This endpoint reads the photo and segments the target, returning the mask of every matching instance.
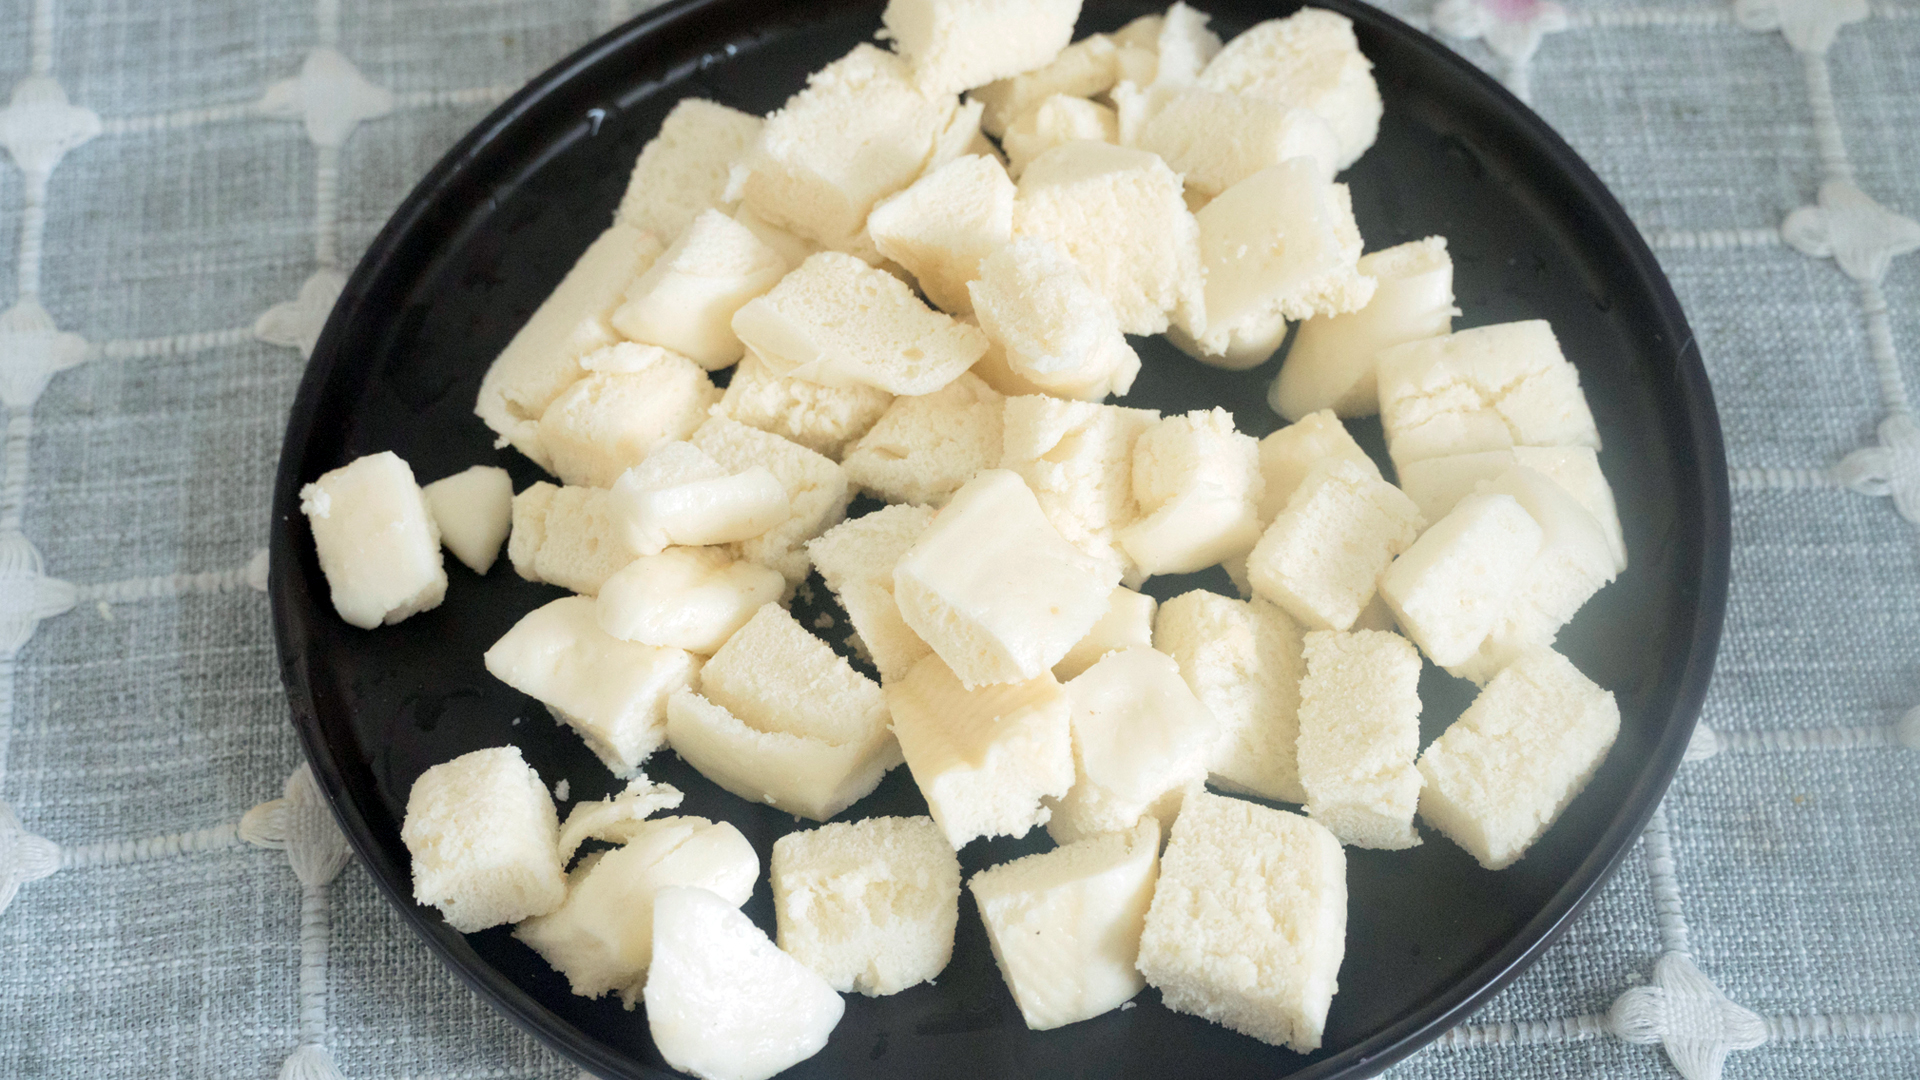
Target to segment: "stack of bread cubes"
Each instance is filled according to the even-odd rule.
[[[391,452],[320,476],[301,494],[337,610],[368,629],[438,605],[448,586],[439,547],[485,574],[504,540],[514,572],[569,593],[529,613],[485,654],[488,671],[544,704],[629,786],[616,798],[576,805],[563,826],[547,788],[512,746],[469,753],[418,778],[405,817],[418,897],[463,932],[509,923],[583,994],[641,1002],[665,1059],[702,1078],[764,1078],[818,1051],[841,1015],[840,993],[891,994],[938,976],[952,953],[965,845],[1044,826],[1057,847],[976,873],[968,883],[1009,991],[1032,1029],[1094,1017],[1154,985],[1166,1006],[1302,1052],[1319,1047],[1346,941],[1345,845],[1394,850],[1422,843],[1421,820],[1494,870],[1522,857],[1599,767],[1620,724],[1615,700],[1551,648],[1560,628],[1627,560],[1580,380],[1544,321],[1453,330],[1452,265],[1440,236],[1366,252],[1340,173],[1373,143],[1383,105],[1347,18],[1311,7],[1222,42],[1187,5],[1073,41],[1080,0],[892,0],[880,46],[860,44],[764,119],[696,98],[680,102],[641,154],[613,222],[500,354],[480,387],[477,416],[555,479],[513,493],[504,469],[482,466],[423,487]],[[1175,415],[1120,404],[1142,365],[1127,335],[1166,334],[1197,361],[1240,370],[1266,363],[1297,325],[1270,402],[1291,424],[1256,441],[1222,408]],[[821,823],[772,846],[777,945],[738,911],[762,873],[756,851],[729,823],[668,815],[681,793],[645,778],[646,760],[667,747],[725,791]],[[1418,683],[1425,660],[1482,687],[1471,708],[1422,750]],[[857,666],[796,620],[787,608],[815,570],[853,627]],[[926,800],[926,817],[860,819],[857,804],[902,763]],[[1156,603],[1144,583],[1224,565],[1240,596],[1195,589]],[[1392,481],[1341,421],[1379,413]],[[888,505],[848,519],[860,493]]]

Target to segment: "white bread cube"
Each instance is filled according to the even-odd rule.
[[[1200,791],[1189,799],[1172,831],[1141,940],[1139,968],[1170,1010],[1204,1018],[1265,1042],[1305,1053],[1319,1048],[1345,947],[1347,898],[1345,854],[1337,839],[1323,826],[1306,817]]]
[[[781,837],[773,844],[771,876],[779,948],[817,973],[838,992],[884,997],[937,977],[951,958],[958,913],[960,870],[955,852],[930,817],[873,817],[856,822],[835,823]]]
[[[643,772],[630,779],[622,791],[606,799],[586,801],[575,804],[560,827],[558,851],[563,865],[571,861],[581,846],[588,840],[601,840],[614,844],[625,844],[633,841],[645,833],[652,823],[648,820],[654,813],[679,807],[684,800],[684,793],[671,785],[651,782]]]
[[[1514,466],[1523,466],[1549,477],[1574,497],[1593,517],[1603,531],[1617,571],[1626,570],[1627,555],[1612,489],[1600,469],[1596,451],[1590,447],[1515,447],[1505,450],[1422,459],[1398,468],[1398,483],[1429,520],[1438,520],[1483,481],[1493,480]]]
[[[1154,598],[1121,586],[1115,588],[1108,597],[1106,611],[1093,626],[1052,669],[1055,678],[1063,682],[1073,679],[1109,653],[1133,647],[1152,647],[1156,602]]]
[[[733,329],[775,374],[801,378],[831,386],[867,385],[895,394],[924,395],[944,387],[974,363],[986,349],[986,338],[979,330],[928,307],[898,278],[841,252],[822,252],[811,257],[767,294],[748,303],[734,316]]]
[[[609,322],[631,282],[648,270],[665,249],[665,239],[643,228],[617,222],[594,241],[488,368],[477,396],[475,412],[491,430],[544,468],[550,465],[538,441],[537,422],[549,405],[585,373],[580,358],[622,340]]]
[[[725,205],[730,168],[743,159],[759,137],[763,119],[705,99],[690,98],[679,101],[662,123],[659,133],[645,145],[636,161],[616,216],[618,222],[651,231],[668,243],[679,236],[702,211]]]
[[[1213,715],[1222,729],[1208,756],[1207,769],[1215,785],[1264,798],[1299,803],[1307,797],[1299,779],[1296,748],[1301,679],[1304,672],[1302,636],[1297,626],[1280,608],[1264,600],[1240,601],[1197,589],[1160,604],[1153,632],[1153,647],[1173,658],[1193,694]]]
[[[1484,867],[1497,870],[1513,864],[1548,829],[1599,768],[1618,733],[1619,711],[1613,694],[1594,684],[1561,655],[1543,648],[1527,654],[1492,679],[1465,712],[1421,756],[1418,766],[1426,782],[1419,803],[1420,817],[1468,851]]]
[[[1443,237],[1434,236],[1361,256],[1356,271],[1378,282],[1372,298],[1360,309],[1342,314],[1310,318],[1302,323],[1268,397],[1274,410],[1290,420],[1297,420],[1326,408],[1344,419],[1377,414],[1379,405],[1375,358],[1381,349],[1452,332],[1452,318],[1460,312],[1454,305],[1452,263]]]
[[[1377,354],[1377,373],[1382,423],[1396,468],[1425,458],[1505,449],[1516,446],[1586,446],[1598,449],[1601,444],[1575,369],[1564,357],[1548,322],[1533,320],[1471,329],[1390,347]]]
[[[555,718],[573,728],[614,774],[630,778],[666,738],[666,701],[672,693],[691,687],[702,663],[690,652],[620,640],[601,630],[593,599],[576,596],[557,599],[525,615],[484,654],[487,670],[506,684],[544,703]]]
[[[963,156],[979,156],[991,158],[1004,167],[1004,160],[992,143],[982,133],[979,126],[985,108],[980,102],[962,101],[954,111],[948,123],[936,138],[934,148],[920,176],[922,179]]]
[[[475,466],[424,486],[423,491],[444,547],[477,574],[485,575],[495,561],[510,530],[513,492],[509,475],[505,469],[491,466]]]
[[[553,485],[538,481],[514,497],[508,555],[517,573],[527,580],[552,583],[588,597],[597,593],[604,581],[641,554],[627,542],[609,490],[600,488]]]
[[[929,94],[953,94],[1043,67],[1052,61],[1071,39],[1081,0],[890,0],[881,19],[897,50],[911,61],[915,82]]]
[[[301,511],[307,517],[335,611],[349,624],[364,629],[396,623],[420,611],[431,610],[443,601],[447,586],[438,525],[409,465],[391,451],[361,457],[327,473],[300,489]]]
[[[810,559],[845,610],[857,640],[880,674],[883,686],[905,676],[913,664],[933,650],[905,623],[894,597],[894,568],[903,554],[911,548],[935,518],[933,508],[896,504],[838,525],[805,545]]]
[[[719,404],[713,407],[713,413],[780,436],[834,460],[841,460],[849,446],[873,427],[894,397],[878,388],[866,386],[828,387],[814,382],[774,374],[757,356],[749,352],[734,370]]]
[[[754,563],[734,560],[724,549],[709,547],[675,547],[637,559],[605,581],[596,599],[596,616],[602,629],[615,638],[649,645],[682,649],[701,655],[712,655],[765,604],[778,601],[786,590],[786,579],[778,572]]]
[[[1033,492],[1049,522],[1069,543],[1112,568],[1131,587],[1146,578],[1118,542],[1119,533],[1143,516],[1133,495],[1132,470],[1134,442],[1160,419],[1157,411],[1061,400],[1035,395],[1010,398],[1005,402],[1002,468],[1018,472]]]
[[[1263,532],[1257,511],[1264,483],[1258,460],[1258,442],[1234,429],[1233,416],[1224,409],[1216,408],[1163,419],[1136,440],[1133,465],[1133,491],[1143,517],[1119,534],[1121,544],[1140,571],[1149,574],[1189,573],[1250,553]]]
[[[1380,479],[1375,469],[1341,459],[1325,459],[1315,467],[1267,529],[1250,556],[1249,569],[1254,593],[1279,605],[1307,629],[1348,630],[1372,600],[1380,574],[1420,536],[1424,524],[1412,502],[1396,488]]]
[[[786,488],[766,466],[758,465],[736,470],[728,468],[688,441],[673,441],[656,447],[644,460],[621,475],[610,491],[609,504],[625,544],[639,556],[654,555],[673,545],[700,546],[750,540],[789,520],[793,509]]]
[[[1195,89],[1174,93],[1147,121],[1139,134],[1139,147],[1161,155],[1173,170],[1183,175],[1187,189],[1210,199],[1260,171],[1300,157],[1313,162],[1315,176],[1324,183],[1332,181],[1339,150],[1333,131],[1320,116],[1304,108],[1291,108],[1267,99]]]
[[[1204,319],[1183,321],[1182,327],[1206,353],[1222,353],[1236,329],[1266,327],[1275,316],[1292,320],[1356,310],[1371,300],[1375,281],[1357,270],[1362,246],[1346,185],[1323,182],[1307,159],[1296,158],[1251,175],[1209,202],[1197,215],[1200,254],[1206,273]]]
[[[802,817],[824,821],[872,791],[887,771],[902,761],[899,747],[890,731],[887,703],[879,685],[859,673],[775,603],[768,604],[726,642],[701,671],[700,694],[681,692],[668,702],[668,738],[676,753],[718,785],[746,799],[765,802]]]
[[[1155,42],[1156,64],[1154,84],[1165,87],[1182,87],[1192,85],[1222,48],[1221,38],[1207,27],[1211,17],[1177,0],[1165,11]]]
[[[653,908],[654,952],[643,994],[651,1039],[669,1066],[704,1080],[765,1080],[820,1052],[845,1011],[844,1002],[832,988],[802,964],[780,951],[752,922],[725,899],[701,887],[673,886],[657,892]]]
[[[555,911],[565,899],[566,885],[557,848],[558,822],[550,793],[515,746],[478,750],[428,769],[411,785],[401,837],[411,856],[415,901],[439,908],[449,925],[463,934]]]
[[[911,272],[928,299],[941,310],[957,314],[972,310],[966,284],[978,277],[981,260],[1011,241],[1013,204],[1016,190],[1005,169],[992,157],[966,154],[929,173],[904,190],[881,201],[869,216],[867,228],[879,253]]]
[[[1042,799],[1065,795],[1074,782],[1075,770],[1067,695],[1049,672],[1027,682],[994,684],[968,690],[937,654],[919,660],[903,679],[886,685],[886,695],[896,734],[907,764],[936,824],[956,852],[977,836],[1022,836],[1051,816]]]
[[[1211,366],[1232,371],[1250,370],[1263,364],[1274,355],[1285,341],[1290,325],[1282,314],[1275,312],[1267,316],[1243,321],[1227,331],[1224,347],[1204,348],[1193,336],[1177,325],[1169,327],[1166,336],[1168,341],[1187,355]]]
[[[959,487],[981,471],[997,465],[1002,449],[1002,396],[970,372],[930,395],[896,397],[878,423],[849,451],[843,461],[849,480],[877,497],[892,502],[943,505]]]
[[[1041,393],[1093,402],[1129,391],[1140,369],[1140,359],[1123,336],[1113,306],[1066,253],[1050,242],[1022,237],[982,261],[978,280],[968,285],[972,306],[981,327],[995,347],[975,367],[993,382],[994,369],[1003,367],[1006,393]]]
[[[1327,10],[1307,7],[1289,17],[1260,23],[1234,38],[1207,66],[1198,83],[1207,90],[1258,97],[1314,111],[1332,127],[1341,147],[1337,167],[1343,169],[1358,159],[1375,141],[1384,106],[1371,73],[1372,63],[1360,52],[1350,19]]]
[[[1020,178],[1014,213],[1014,235],[1051,241],[1076,262],[1113,306],[1122,331],[1132,334],[1157,334],[1167,329],[1171,316],[1180,315],[1184,321],[1205,322],[1199,229],[1182,196],[1181,180],[1158,156],[1145,151],[1078,139],[1053,148],[1031,162]]]
[[[1011,124],[1043,101],[1057,94],[1089,99],[1110,89],[1117,79],[1115,42],[1107,36],[1096,34],[1064,47],[1051,62],[1035,70],[991,83],[971,91],[969,97],[985,106],[980,125],[986,133],[998,138],[1003,137]]]
[[[786,259],[747,228],[716,209],[701,212],[657,261],[628,287],[623,305],[611,316],[614,328],[630,338],[677,351],[710,371],[737,363],[745,350],[731,326],[732,317],[743,304],[773,288],[789,270]]]
[[[1315,466],[1325,459],[1349,460],[1376,479],[1380,478],[1379,470],[1332,411],[1324,410],[1305,416],[1259,441],[1259,460],[1264,482],[1259,511],[1262,523],[1270,523],[1285,506]],[[1415,499],[1415,503],[1426,520],[1437,520],[1439,514],[1431,514]]]
[[[808,566],[802,544],[842,521],[851,493],[844,470],[834,461],[778,436],[749,427],[723,417],[714,417],[694,433],[690,442],[731,471],[742,472],[764,465],[786,489],[791,513],[784,522],[755,537],[737,543],[738,557],[780,570],[792,585],[804,580]]]
[[[1055,94],[1031,108],[1008,126],[1001,140],[1007,157],[1007,173],[1017,180],[1033,160],[1052,148],[1073,140],[1085,140],[1115,144],[1119,142],[1119,119],[1112,108],[1084,98]]]
[[[1298,755],[1300,781],[1306,793],[1306,811],[1346,845],[1398,851],[1422,842],[1412,824],[1423,780],[1414,763],[1420,748],[1418,681],[1422,664],[1416,647],[1398,634],[1372,630],[1351,632],[1317,631],[1304,636],[1305,675],[1300,684]]]
[[[986,470],[961,487],[894,568],[894,594],[904,621],[933,648],[966,686],[1029,680],[1051,670],[1102,616],[1119,575],[1066,542],[1048,522],[1034,496],[1017,474],[1004,470]]]
[[[955,110],[952,96],[926,93],[913,83],[911,66],[902,58],[863,43],[841,58],[809,77],[807,86],[769,117],[737,180],[744,203],[769,223],[830,248],[847,250],[862,230],[873,207],[881,199],[911,184],[921,173]]]
[[[541,415],[536,432],[550,471],[566,484],[610,488],[623,472],[636,465],[663,442],[685,438],[702,423],[720,395],[700,366],[687,358],[659,347],[622,342],[590,354],[580,361],[586,374],[556,398]]]
[[[759,875],[759,860],[751,844],[733,825],[697,817],[673,817],[640,822],[622,846],[588,856],[569,876],[567,899],[557,911],[522,922],[513,933],[568,979],[572,993],[593,999],[615,991],[630,1010],[640,998],[653,952],[653,911],[656,894],[668,887],[697,885],[737,907],[749,898]]]
[[[1204,785],[1208,757],[1222,730],[1209,709],[1194,696],[1173,659],[1149,647],[1134,647],[1108,654],[1066,685],[1071,714],[1075,771],[1075,783],[1065,796],[1050,801],[1049,836],[1063,845],[1095,834],[1128,830],[1147,817],[1156,818],[1163,827],[1171,824],[1184,798]]]
[[[1132,831],[1102,835],[984,869],[969,880],[996,963],[1030,1030],[1049,1030],[1106,1013],[1135,996],[1146,984],[1136,968],[1140,938],[1157,879],[1160,827],[1150,818]]]
[[[1489,493],[1467,496],[1400,555],[1379,579],[1379,591],[1400,627],[1436,664],[1450,669],[1471,659],[1507,609],[1543,543],[1543,532],[1529,513],[1509,494]]]
[[[749,206],[742,204],[735,208],[732,215],[734,220],[750,231],[764,244],[783,258],[789,271],[797,267],[808,257],[823,249],[818,243],[772,224],[758,214]]]

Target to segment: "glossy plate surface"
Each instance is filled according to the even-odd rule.
[[[1528,318],[1549,318],[1581,376],[1606,443],[1601,459],[1617,495],[1633,566],[1562,634],[1561,649],[1620,700],[1624,729],[1605,766],[1548,836],[1514,869],[1488,873],[1437,833],[1411,852],[1349,851],[1349,944],[1322,1051],[1302,1057],[1165,1010],[1149,989],[1134,1008],[1046,1034],[1028,1033],[995,969],[971,900],[964,895],[953,962],[937,981],[885,999],[854,996],[827,1049],[787,1074],[795,1077],[1368,1076],[1442,1032],[1539,954],[1611,871],[1651,813],[1681,756],[1705,691],[1721,625],[1728,571],[1728,499],[1721,441],[1707,381],[1680,309],[1652,257],[1598,180],[1540,120],[1452,52],[1367,6],[1327,0],[1354,20],[1387,104],[1378,145],[1345,175],[1369,251],[1435,233],[1449,238],[1464,327]],[[482,579],[449,558],[450,592],[441,608],[372,633],[349,628],[332,611],[296,495],[300,485],[362,454],[395,450],[425,483],[481,462],[506,465],[521,488],[541,474],[492,438],[470,409],[487,364],[611,217],[634,157],[678,98],[702,95],[759,114],[777,107],[813,72],[876,30],[878,1],[689,0],[662,9],[594,43],[530,84],[452,150],[401,207],[352,276],[315,351],[293,408],[276,488],[271,587],[279,649],[295,722],[319,780],[364,865],[417,932],[471,985],[513,1019],[605,1078],[665,1075],[640,1013],[570,995],[562,978],[502,928],[463,938],[410,900],[409,862],[398,832],[411,782],[426,768],[477,748],[516,743],[549,784],[568,779],[574,800],[603,797],[617,784],[572,734],[483,670],[481,654],[522,615],[561,592],[517,579],[503,559]],[[1222,404],[1256,436],[1278,426],[1263,397],[1275,365],[1240,374],[1204,368],[1153,339],[1137,342],[1147,366],[1126,404],[1176,412]],[[723,793],[664,752],[648,771],[688,792],[681,812],[734,822],[767,860],[772,841],[798,826],[793,818]],[[1435,738],[1470,700],[1472,688],[1430,668],[1422,682],[1424,740]],[[925,812],[904,768],[852,812],[858,816]],[[1225,37],[1294,5],[1203,0]],[[1159,7],[1142,0],[1088,1],[1080,31],[1106,30]],[[1024,841],[975,842],[962,854],[965,873],[1048,845],[1038,832]],[[1150,583],[1162,600],[1197,585],[1231,591],[1220,571]],[[771,930],[771,897],[764,875],[746,913]],[[1377,423],[1356,431],[1377,454]]]

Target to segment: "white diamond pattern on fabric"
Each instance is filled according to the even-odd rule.
[[[1685,1080],[1719,1080],[1727,1054],[1760,1046],[1768,1037],[1767,1025],[1758,1015],[1729,1001],[1684,953],[1669,952],[1656,963],[1650,985],[1629,989],[1615,1002],[1608,1015],[1608,1025],[1613,1032],[1627,1042],[1661,1045]]]
[[[51,876],[60,866],[60,854],[56,844],[25,831],[12,810],[4,801],[0,801],[0,915],[4,913],[24,884]]]

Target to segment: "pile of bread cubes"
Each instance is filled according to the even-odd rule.
[[[484,575],[505,543],[514,572],[573,592],[528,614],[485,654],[488,671],[546,706],[629,786],[560,820],[548,788],[510,745],[431,767],[413,786],[404,827],[418,897],[463,933],[508,923],[582,994],[644,1003],[656,1046],[673,1066],[711,1080],[766,1077],[819,1051],[842,1013],[841,993],[890,994],[938,976],[953,950],[963,845],[1044,826],[1057,847],[984,870],[968,881],[1005,980],[1029,1027],[1050,1030],[1120,1006],[1150,984],[1166,1006],[1302,1052],[1319,1047],[1345,946],[1345,845],[1397,850],[1421,843],[1416,816],[1494,870],[1520,859],[1593,775],[1619,728],[1615,700],[1551,648],[1559,629],[1627,560],[1578,376],[1543,321],[1453,331],[1452,264],[1439,236],[1364,254],[1346,187],[1333,179],[1374,142],[1382,103],[1348,19],[1311,7],[1222,43],[1187,5],[1072,42],[1080,0],[892,0],[880,46],[860,44],[763,120],[705,100],[682,100],[640,155],[616,218],[491,366],[475,410],[500,438],[556,477],[514,493],[505,470],[482,466],[425,486],[390,452],[321,475],[301,495],[338,614],[369,630],[439,604],[447,585],[440,547]],[[731,823],[668,815],[682,794],[640,771],[667,747],[724,790],[820,823],[844,814],[904,762],[930,814],[845,820],[784,836],[771,849],[778,946],[738,911],[761,876],[756,852]],[[1125,335],[1165,334],[1199,361],[1236,369],[1265,363],[1298,324],[1270,399],[1291,424],[1256,442],[1222,408],[1173,416],[1120,405],[1141,366]],[[814,570],[833,593],[877,682],[796,621],[786,607]],[[1420,655],[1482,688],[1469,709],[1421,750]],[[1241,597],[1195,590],[1156,605],[1141,583],[1224,564]],[[1341,421],[1379,412],[1397,484],[1388,482]],[[889,505],[847,520],[857,491]],[[1305,806],[1293,814],[1236,795]]]

